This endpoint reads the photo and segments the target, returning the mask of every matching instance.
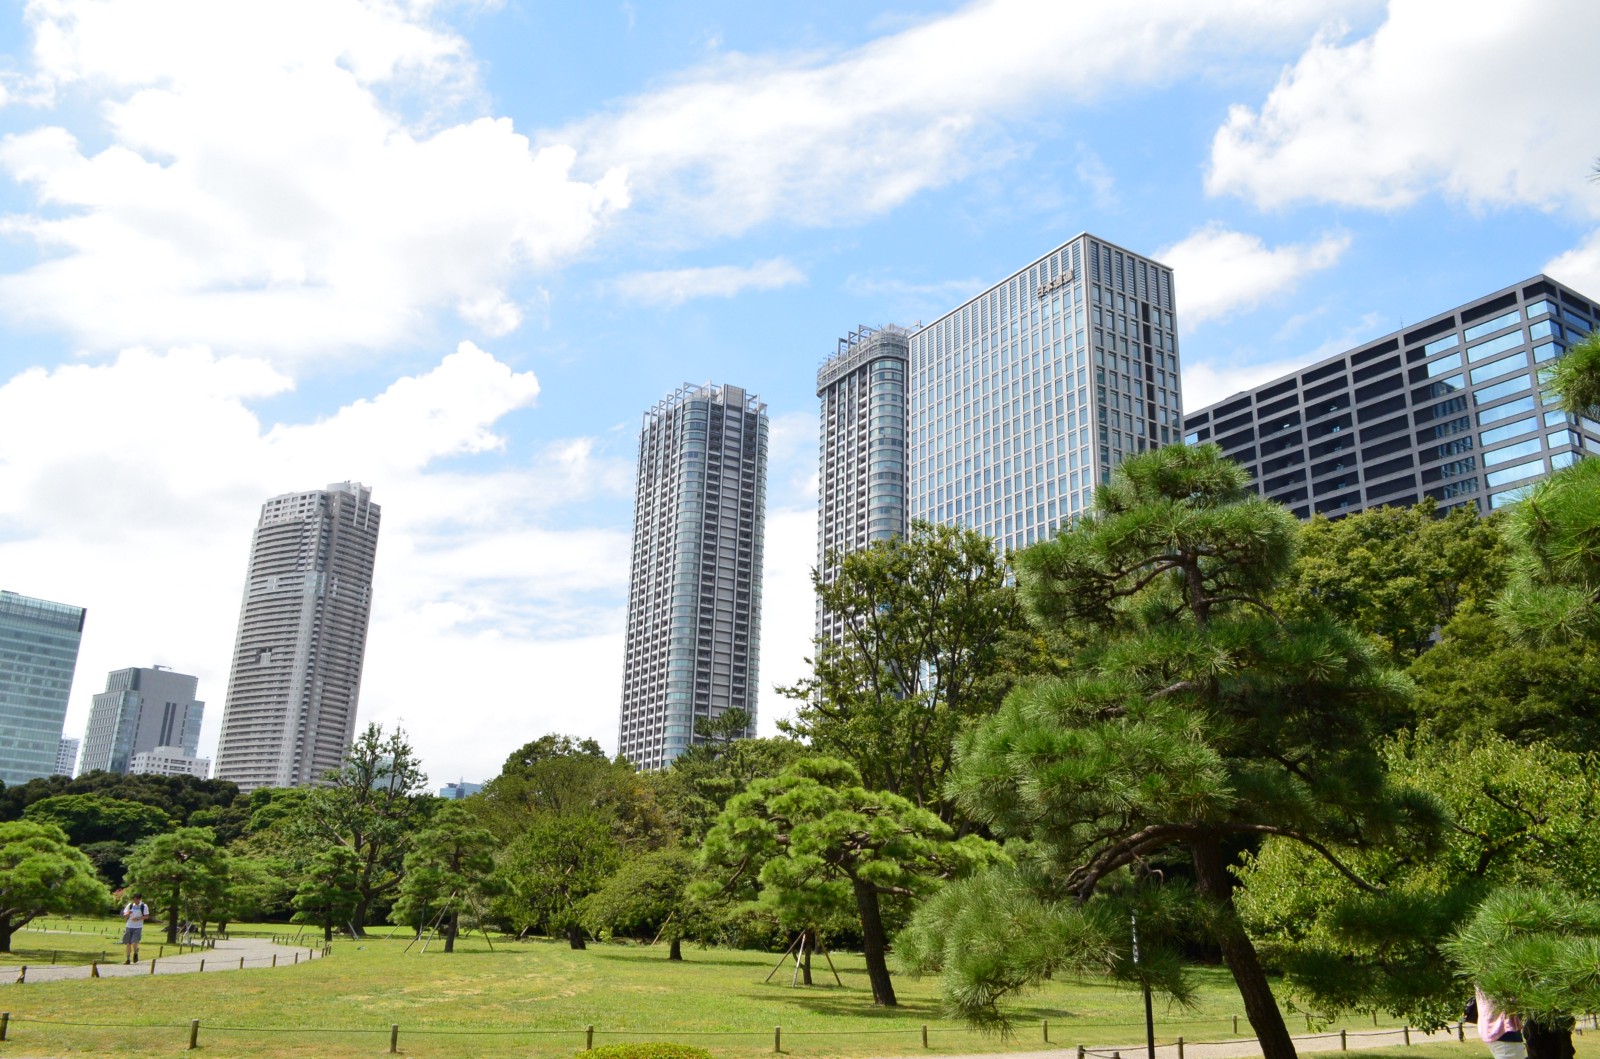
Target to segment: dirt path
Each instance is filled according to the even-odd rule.
[[[144,959],[138,964],[126,965],[122,963],[120,946],[109,947],[117,954],[112,962],[97,964],[99,977],[129,977],[137,975],[213,972],[290,965],[322,958],[320,947],[278,945],[267,939],[237,938],[217,941],[214,948],[169,955],[150,960],[149,954],[159,951],[159,945],[145,944]],[[0,985],[11,985],[23,980],[28,983],[90,978],[96,969],[93,965],[36,964],[27,965],[24,977],[20,963],[0,964]]]

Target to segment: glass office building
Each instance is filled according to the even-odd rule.
[[[128,774],[134,756],[161,747],[178,747],[191,757],[196,757],[205,704],[197,699],[197,678],[159,665],[146,668],[129,668],[108,673],[105,692],[93,695],[80,763],[84,773],[97,770]]]
[[[837,350],[819,368],[817,394],[821,401],[819,452],[818,569],[829,583],[838,575],[838,558],[875,542],[906,534],[908,526],[907,469],[907,372],[911,331],[890,325],[879,328],[860,327],[838,341]],[[837,639],[843,633],[839,618],[824,611],[819,600],[816,613],[817,636]]]
[[[1212,441],[1253,473],[1257,491],[1290,507],[1299,518],[1319,514],[1335,517],[1375,506],[1407,506],[1429,496],[1445,509],[1471,504],[1486,512],[1517,500],[1526,486],[1587,453],[1600,453],[1600,424],[1567,415],[1540,383],[1539,373],[1600,321],[1600,305],[1541,274],[1192,413],[1184,419],[1187,441]]]
[[[743,734],[754,736],[757,700],[768,420],[764,403],[739,387],[684,385],[646,413],[640,438],[623,686],[619,728],[619,753],[641,770],[663,768],[696,741],[695,721],[716,719],[733,707],[746,711],[750,721]]]
[[[1043,539],[1091,504],[1094,489],[1125,456],[1180,440],[1181,396],[1172,273],[1165,265],[1083,233],[913,333],[909,342],[910,517],[980,530],[1008,551]]]
[[[83,608],[23,596],[9,591],[0,591],[0,780],[8,787],[51,775],[56,769],[66,711],[86,614]]]

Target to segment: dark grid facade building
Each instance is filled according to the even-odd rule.
[[[221,729],[215,777],[235,782],[243,790],[310,785],[340,764],[353,739],[369,618],[380,510],[361,483],[344,482],[319,490],[276,497],[264,503],[254,536]]]
[[[23,596],[9,591],[0,591],[0,781],[10,787],[54,773],[86,614],[83,608]]]
[[[693,729],[697,719],[715,719],[731,708],[745,709],[751,719],[744,735],[754,736],[757,698],[768,422],[764,404],[738,386],[683,386],[646,413],[640,437],[623,688],[619,728],[619,753],[641,770],[666,767],[698,739]]]
[[[913,519],[971,528],[993,537],[1006,552],[1054,535],[1057,528],[1090,506],[1094,489],[1126,456],[1178,440],[1181,432],[1181,396],[1172,273],[1165,265],[1083,233],[912,334],[910,342],[910,514]]]
[[[1257,491],[1290,507],[1298,517],[1343,515],[1376,506],[1413,504],[1430,496],[1445,510],[1470,503],[1485,512],[1515,500],[1526,486],[1588,452],[1600,452],[1600,424],[1566,415],[1539,383],[1539,371],[1595,326],[1598,307],[1586,297],[1542,274],[1185,416],[1186,441],[1215,441],[1229,457],[1252,471]]]
[[[874,542],[905,535],[907,528],[907,379],[910,331],[893,325],[875,329],[863,326],[838,341],[837,351],[822,364],[817,379],[821,410],[819,449],[818,569],[828,583],[838,575],[838,558]],[[843,635],[839,618],[826,612],[817,602],[817,636],[837,640]]]

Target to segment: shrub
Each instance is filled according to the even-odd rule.
[[[711,1059],[709,1050],[689,1045],[661,1042],[636,1042],[608,1045],[577,1053],[576,1059]]]

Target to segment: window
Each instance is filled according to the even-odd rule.
[[[1485,405],[1508,395],[1531,388],[1531,378],[1525,374],[1475,391],[1473,395],[1473,403],[1477,406]]]
[[[1544,466],[1543,460],[1533,460],[1497,471],[1491,472],[1486,476],[1488,486],[1492,488],[1522,479],[1543,474]]]
[[[1478,338],[1521,321],[1518,310],[1514,309],[1492,320],[1471,326],[1465,330],[1465,339],[1470,342]]]
[[[1424,348],[1425,354],[1430,356],[1447,349],[1453,348],[1458,345],[1460,340],[1457,334],[1452,333],[1427,344]]]
[[[1511,416],[1533,411],[1534,407],[1534,399],[1530,396],[1479,412],[1477,418],[1479,426],[1485,426]]]
[[[1518,330],[1467,348],[1467,358],[1470,363],[1475,363],[1521,345],[1524,340],[1522,332]]]
[[[1470,371],[1471,381],[1475,384],[1480,383],[1514,371],[1525,370],[1527,366],[1526,356],[1520,355],[1515,355],[1474,368]]]
[[[1486,446],[1494,444],[1533,430],[1538,426],[1536,417],[1529,418],[1504,425],[1481,433],[1479,442]],[[1495,459],[1491,456],[1485,456],[1486,463],[1494,463],[1504,461]],[[1536,438],[1534,449],[1528,451],[1537,451]]]

